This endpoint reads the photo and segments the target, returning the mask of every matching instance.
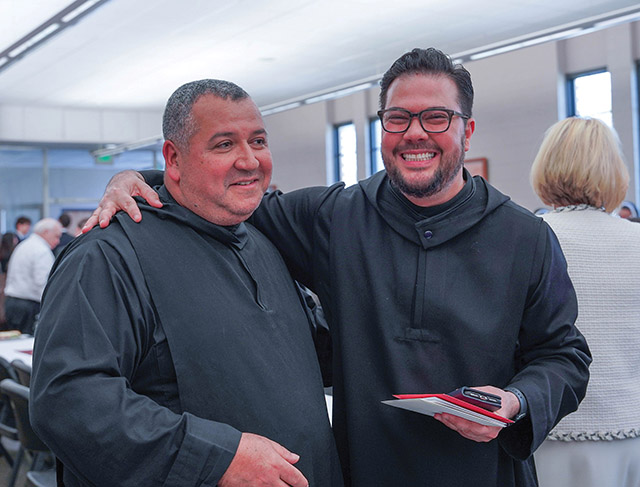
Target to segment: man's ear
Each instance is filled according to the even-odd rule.
[[[469,150],[470,148],[470,140],[471,136],[475,130],[475,121],[472,117],[466,121],[465,128],[465,139],[464,148],[465,152]]]
[[[175,182],[179,182],[180,178],[180,166],[179,161],[181,157],[178,147],[170,140],[166,140],[163,145],[162,153],[165,160],[165,172],[168,177]]]

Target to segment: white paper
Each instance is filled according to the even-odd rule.
[[[383,401],[381,403],[431,416],[437,413],[446,413],[458,416],[483,425],[503,427],[507,426],[507,423],[498,420],[470,410],[436,397],[429,397],[425,398],[399,399]]]

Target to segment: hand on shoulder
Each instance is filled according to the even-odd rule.
[[[142,217],[140,210],[132,196],[140,196],[146,200],[151,206],[158,208],[163,207],[156,192],[148,185],[137,171],[127,170],[118,173],[113,176],[106,187],[105,192],[97,207],[92,214],[82,229],[82,233],[86,233],[98,224],[102,228],[106,228],[117,211],[124,210],[133,220],[137,222],[141,221]]]

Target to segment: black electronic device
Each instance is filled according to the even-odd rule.
[[[501,408],[501,397],[494,394],[464,386],[448,393],[448,395],[459,399],[489,411],[495,411]]]

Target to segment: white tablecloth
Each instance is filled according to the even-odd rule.
[[[19,359],[31,366],[32,362],[32,357],[31,353],[33,349],[34,337],[29,337],[27,338],[20,338],[0,340],[0,356],[10,362],[16,359]]]

